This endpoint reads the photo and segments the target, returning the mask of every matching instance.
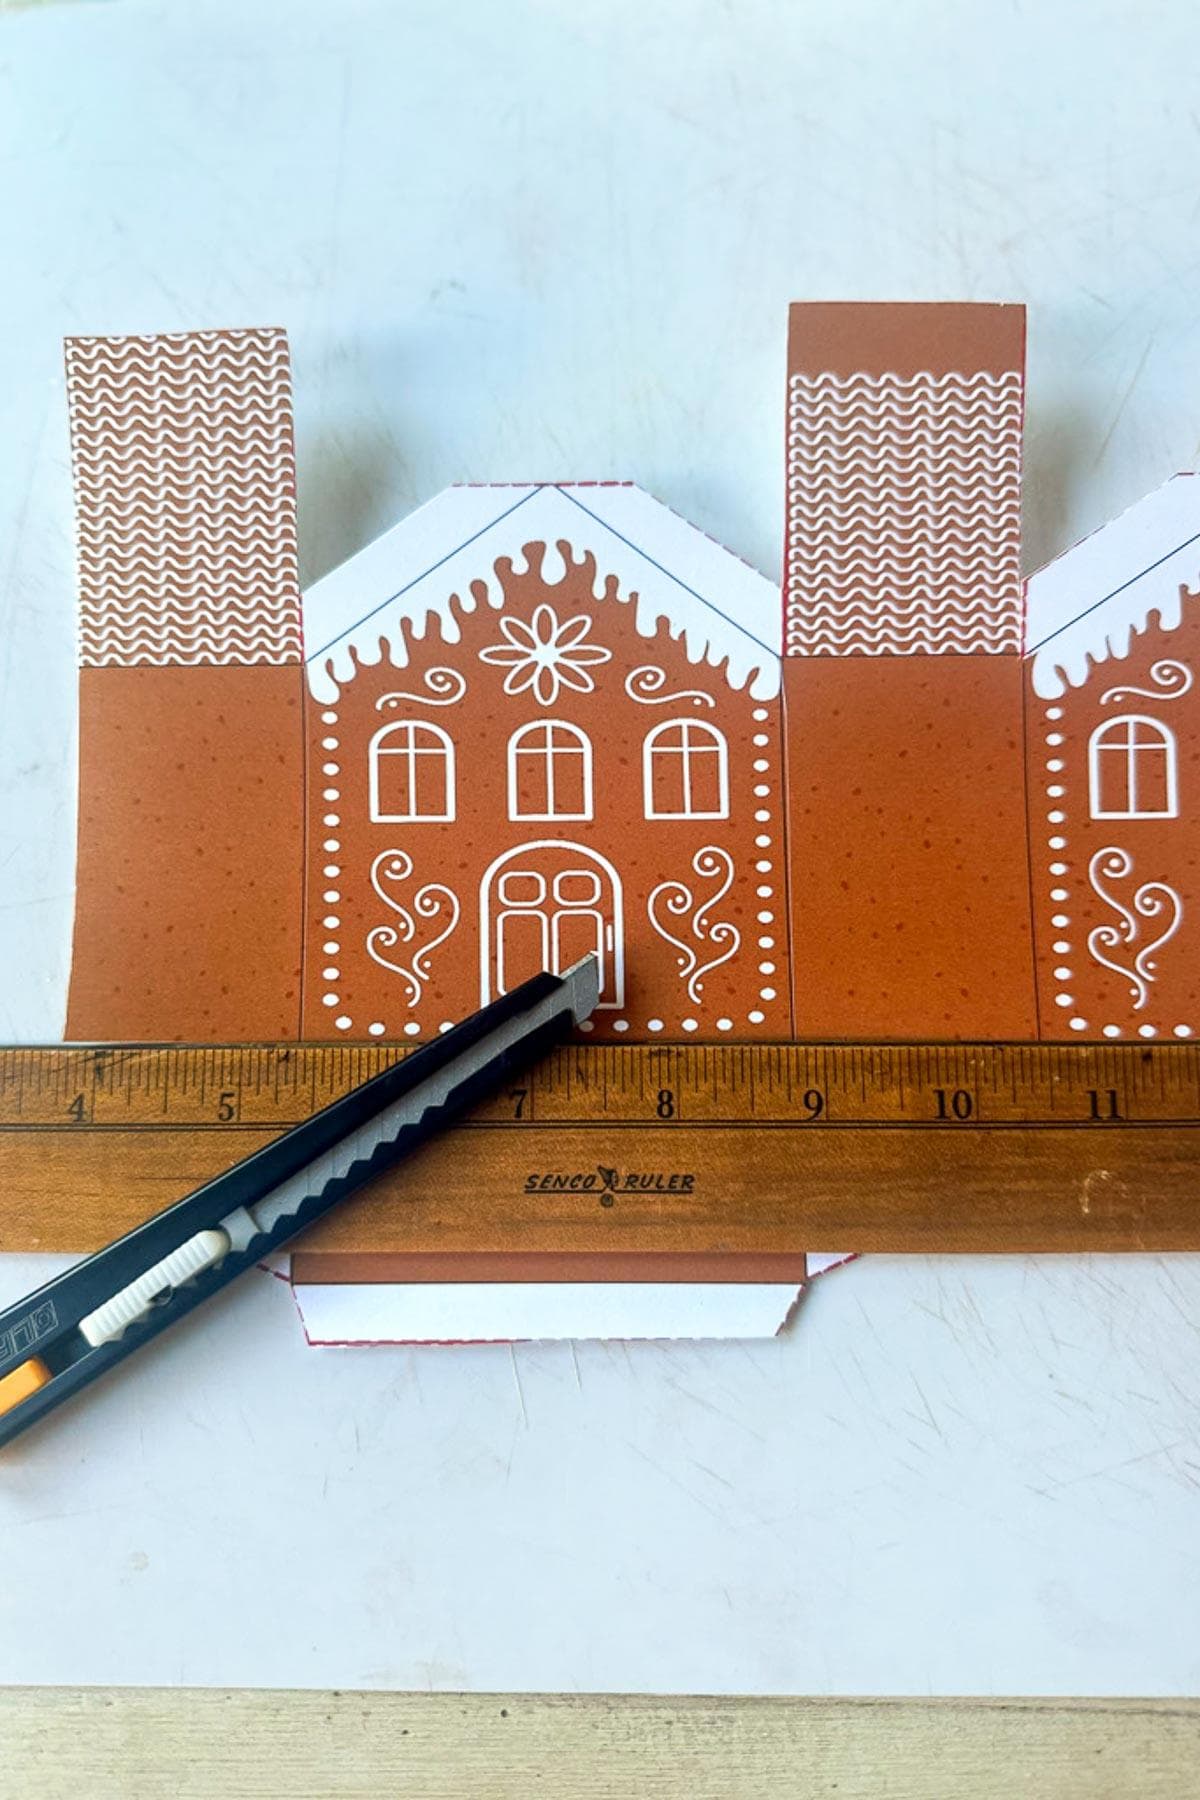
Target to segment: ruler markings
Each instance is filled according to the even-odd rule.
[[[513,1087],[483,1104],[455,1131],[423,1148],[406,1173],[317,1231],[316,1248],[337,1251],[484,1249],[498,1253],[650,1250],[799,1252],[824,1242],[891,1250],[1200,1249],[1200,1043],[1040,1044],[733,1043],[566,1044],[514,1080]],[[260,1045],[97,1049],[18,1047],[0,1051],[0,1244],[7,1249],[94,1247],[208,1174],[327,1104],[350,1086],[411,1053],[406,1046]]]
[[[819,1123],[938,1122],[953,1128],[971,1123],[1191,1123],[1200,1109],[1200,1045],[1125,1046],[719,1045],[666,1044],[651,1046],[581,1045],[558,1051],[524,1078],[523,1122],[551,1118],[582,1125],[642,1117],[690,1124],[788,1119],[808,1125],[819,1098]],[[0,1049],[0,1129],[27,1129],[61,1122],[82,1131],[138,1122],[161,1130],[241,1123],[284,1128],[408,1052],[318,1045],[297,1050],[251,1047],[153,1047],[110,1054],[49,1049]]]
[[[621,1117],[609,1120],[534,1119],[526,1112],[520,1121],[503,1117],[467,1118],[455,1124],[457,1130],[516,1131],[534,1125],[540,1130],[559,1130],[576,1134],[589,1129],[711,1131],[743,1132],[748,1129],[799,1133],[894,1131],[949,1137],[977,1132],[1099,1131],[1101,1127],[1095,1119],[1078,1118],[993,1120],[972,1119],[949,1122],[907,1119],[761,1117],[738,1119],[681,1119]],[[189,1137],[208,1134],[282,1132],[303,1121],[300,1116],[223,1121],[192,1121],[185,1125],[164,1127],[150,1122],[65,1124],[44,1122],[0,1123],[0,1136],[51,1135],[82,1139],[99,1135],[142,1134],[168,1136],[177,1131]],[[1119,1119],[1103,1123],[1104,1134],[1111,1137],[1127,1131],[1150,1131],[1173,1127],[1191,1130],[1200,1128],[1200,1116],[1172,1118]]]

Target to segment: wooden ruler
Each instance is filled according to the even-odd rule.
[[[805,1251],[834,1249],[982,1251],[1200,1249],[1200,1044],[1030,1045],[805,1044],[608,1046],[579,1043],[558,1050],[514,1086],[312,1231],[304,1241],[312,1272],[356,1274],[358,1258],[394,1258],[396,1274],[470,1269],[472,1259],[504,1259],[530,1273],[603,1266],[607,1273],[671,1266],[770,1279]],[[99,1246],[404,1053],[371,1045],[0,1050],[0,1249],[83,1252]]]

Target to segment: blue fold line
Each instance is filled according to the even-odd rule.
[[[1025,654],[1031,655],[1076,623],[1159,567],[1188,546],[1200,540],[1199,531],[1155,561],[1066,622],[1030,648]]]
[[[471,536],[453,548],[406,584],[341,631],[335,637],[306,657],[307,663],[316,660],[343,638],[356,631],[377,613],[396,601],[464,549],[531,500],[542,489],[534,487],[508,509],[495,517]]]
[[[560,488],[556,490],[594,521],[665,576],[740,633],[746,636],[773,657],[778,657],[779,651],[766,644],[744,625],[724,612],[712,602],[680,579],[606,521],[593,512],[571,493]],[[722,551],[727,555],[733,555],[728,551]]]
[[[532,488],[517,501],[383,600],[336,634],[334,638],[305,656],[309,664],[322,657],[337,643],[356,632],[380,612],[401,598],[459,553],[532,500],[544,488],[539,485]],[[736,631],[745,636],[772,658],[778,658],[779,651],[757,637],[755,633],[689,585],[562,487],[555,485],[555,491],[603,529]]]

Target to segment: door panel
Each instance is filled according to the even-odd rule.
[[[482,1001],[506,991],[547,965],[557,973],[590,952],[596,954],[601,965],[601,1008],[617,1008],[624,1004],[623,922],[620,877],[604,857],[579,844],[557,840],[543,840],[518,847],[494,863],[485,875],[480,890],[481,935],[486,951],[481,977]]]
[[[552,944],[555,972],[559,973],[590,952],[596,954],[600,962],[602,994],[607,982],[607,957],[605,953],[605,923],[601,913],[593,910],[558,910],[552,917]]]
[[[544,968],[547,960],[547,920],[541,911],[508,911],[499,913],[496,923],[496,993],[506,993]]]

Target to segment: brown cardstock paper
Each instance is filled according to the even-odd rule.
[[[1193,675],[1200,623],[1200,483],[1180,476],[1023,584],[1019,565],[1025,311],[1016,305],[796,305],[788,333],[785,572],[780,589],[637,487],[618,483],[456,487],[443,492],[300,597],[296,578],[294,471],[286,339],[273,329],[69,341],[67,359],[80,549],[81,781],[76,929],[67,1032],[72,1039],[215,1041],[336,1037],[419,1043],[536,970],[597,952],[603,987],[592,1035],[615,1042],[852,1037],[1153,1039],[1191,1036],[1200,1017],[1195,927],[1200,716]]]

